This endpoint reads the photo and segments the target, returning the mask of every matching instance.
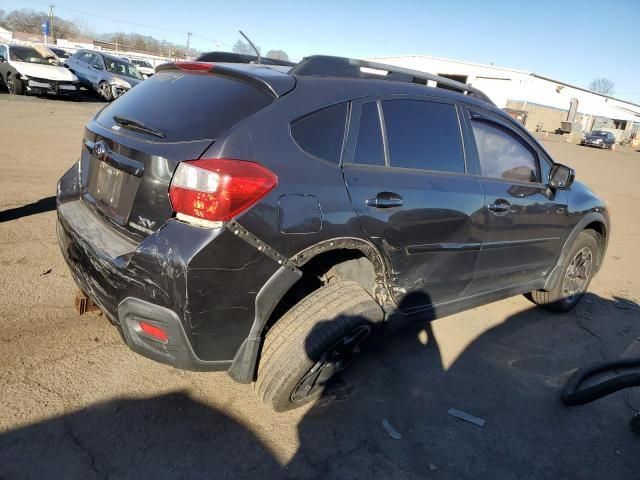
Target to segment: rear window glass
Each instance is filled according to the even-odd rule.
[[[273,96],[251,84],[219,75],[191,73],[179,71],[164,71],[156,74],[141,83],[101,111],[96,119],[99,124],[107,128],[114,127],[113,117],[117,116],[136,122],[163,133],[166,137],[162,140],[155,137],[147,138],[153,141],[179,141],[208,139],[213,140],[237,123],[273,102]],[[129,130],[126,134],[147,137],[146,134]]]
[[[383,111],[387,133],[390,162],[392,167],[432,170],[437,171],[461,173],[465,172],[465,166],[459,122],[455,107],[449,104],[426,101],[410,100],[390,100],[383,102]]]
[[[347,104],[345,103],[329,107],[304,117],[291,125],[291,133],[296,142],[303,150],[317,157],[333,163],[339,163],[343,144],[347,110]]]

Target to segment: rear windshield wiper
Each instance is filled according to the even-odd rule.
[[[160,138],[166,138],[166,134],[161,131],[147,126],[142,123],[135,120],[128,119],[120,116],[112,116],[113,120],[118,124],[125,127],[130,129],[139,131],[150,134]]]

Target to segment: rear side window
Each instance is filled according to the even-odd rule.
[[[538,162],[536,156],[516,134],[512,133],[507,129],[486,121],[472,120],[473,132],[477,146],[482,176],[530,182],[538,182],[540,177]]]
[[[301,118],[291,125],[291,133],[297,144],[308,153],[327,161],[338,164],[340,159],[344,138],[347,110],[347,104],[343,103],[326,108]]]
[[[138,85],[109,105],[98,114],[97,121],[100,125],[110,129],[115,125],[114,116],[122,117],[145,125],[166,135],[164,139],[149,137],[154,141],[180,141],[210,139],[214,140],[238,122],[248,117],[270,104],[273,100],[273,96],[260,88],[246,82],[220,75],[195,73],[180,71],[164,71],[156,74]],[[147,138],[144,133],[133,132],[129,130],[126,135],[140,135]]]
[[[459,173],[465,173],[465,166],[460,127],[457,112],[454,106],[450,104],[415,100],[388,100],[382,102],[388,143],[390,166],[397,167]]]
[[[384,166],[385,164],[384,147],[382,137],[381,127],[377,104],[373,102],[363,104],[360,119],[356,146],[353,159],[353,163],[358,164],[362,164]]]

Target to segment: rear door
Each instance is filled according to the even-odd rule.
[[[418,97],[400,96],[353,102],[350,129],[343,165],[344,174],[349,193],[364,232],[387,256],[394,295],[403,310],[410,311],[430,304],[450,301],[464,294],[472,280],[475,262],[479,251],[483,226],[483,194],[478,181],[466,175],[463,141],[463,130],[456,105],[445,101]]]
[[[566,227],[566,195],[564,191],[551,191],[546,184],[550,167],[541,150],[526,135],[500,116],[479,109],[468,111],[466,118],[473,141],[469,148],[470,158],[476,159],[479,177],[485,196],[483,242],[477,264],[473,292],[480,292],[505,288],[541,278],[553,267],[565,237]]]

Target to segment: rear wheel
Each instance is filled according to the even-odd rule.
[[[556,282],[554,288],[548,291],[540,290],[529,293],[525,295],[529,300],[546,309],[557,312],[567,312],[576,306],[585,294],[591,280],[598,261],[598,243],[595,234],[590,231],[582,231],[578,236],[564,262],[562,268],[562,272]]]
[[[103,81],[99,83],[98,88],[98,92],[99,94],[104,100],[109,101],[113,100],[113,95],[112,91],[111,86],[108,82],[104,81]]]
[[[339,281],[325,286],[307,296],[284,315],[267,334],[261,358],[255,390],[264,402],[279,412],[293,409],[318,399],[328,384],[351,365],[371,338],[383,317],[382,309],[360,285],[352,281]]]
[[[13,76],[9,76],[7,80],[7,87],[10,94],[15,95],[24,95],[24,82],[20,79]]]

